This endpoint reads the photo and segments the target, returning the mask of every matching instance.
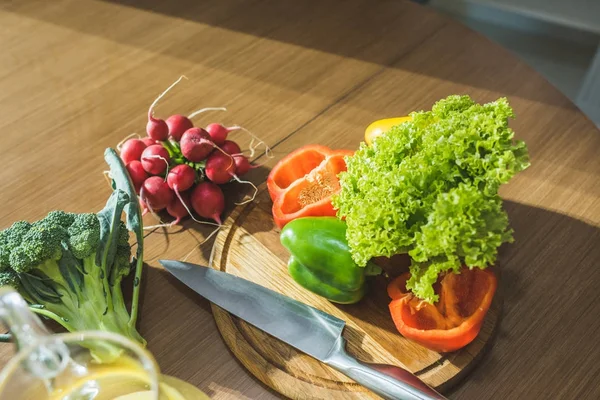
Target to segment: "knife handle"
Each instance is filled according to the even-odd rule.
[[[411,373],[401,368],[392,365],[376,364],[371,364],[360,362],[348,354],[345,349],[346,340],[340,336],[331,352],[324,363],[346,375],[358,383],[386,399],[399,400],[447,400],[446,398],[420,380],[420,379]]]

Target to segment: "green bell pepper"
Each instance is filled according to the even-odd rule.
[[[346,239],[346,223],[335,217],[302,217],[293,220],[285,225],[281,232],[280,241],[291,253],[288,263],[288,270],[292,278],[301,286],[335,303],[348,304],[355,303],[362,299],[366,291],[365,276],[381,274],[381,269],[373,263],[368,263],[366,267],[359,267],[352,259],[349,246]]]

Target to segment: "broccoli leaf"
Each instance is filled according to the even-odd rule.
[[[113,148],[107,148],[104,153],[105,159],[110,168],[110,173],[112,177],[115,188],[127,194],[129,200],[124,206],[124,210],[126,214],[126,225],[128,230],[134,232],[137,242],[135,261],[136,266],[135,270],[134,287],[132,295],[132,301],[131,316],[128,323],[130,327],[134,328],[137,320],[140,291],[140,284],[143,266],[143,224],[141,211],[138,199],[131,180],[125,167],[121,159]]]
[[[140,259],[143,248],[143,228],[141,212],[137,196],[131,180],[121,159],[112,148],[107,148],[104,155],[106,161],[110,168],[110,173],[114,184],[117,190],[120,190],[128,195],[128,200],[123,209],[126,214],[126,222],[127,228],[135,234],[137,242],[137,248],[136,257]]]
[[[57,291],[55,287],[57,285],[52,280],[43,273],[36,270],[36,274],[28,273],[23,273],[19,274],[20,281],[28,295],[38,303],[60,303],[61,299],[61,295]]]
[[[111,194],[104,208],[97,214],[100,225],[100,240],[96,254],[96,265],[104,265],[108,268],[104,272],[108,277],[111,271],[108,269],[113,265],[119,242],[120,225],[121,217],[124,208],[129,202],[129,196],[123,190],[117,189]]]

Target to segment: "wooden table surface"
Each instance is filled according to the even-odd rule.
[[[501,249],[503,316],[493,347],[467,379],[448,395],[457,399],[599,399],[600,319],[600,132],[568,99],[530,68],[503,49],[456,22],[408,1],[235,0],[191,1],[6,0],[0,3],[0,162],[0,228],[20,219],[36,220],[55,208],[76,212],[100,210],[111,191],[103,177],[103,151],[133,132],[144,133],[146,108],[161,91],[182,74],[189,77],[159,104],[156,113],[163,117],[204,107],[225,106],[229,112],[205,114],[197,123],[219,122],[243,125],[263,138],[274,150],[275,159],[257,158],[266,165],[253,171],[251,180],[260,184],[276,160],[304,143],[319,143],[335,147],[356,148],[367,125],[374,120],[429,108],[436,100],[457,93],[469,94],[480,103],[507,96],[517,116],[511,123],[517,138],[527,141],[533,165],[501,189],[517,241]],[[268,399],[280,397],[253,378],[226,349],[212,319],[209,304],[166,276],[157,263],[158,257],[183,258],[202,264],[211,246],[198,244],[207,231],[187,222],[184,228],[152,233],[146,238],[147,254],[140,329],[164,371],[198,386],[215,399]],[[8,359],[13,346],[0,345],[2,365]],[[233,137],[248,144],[244,135]]]

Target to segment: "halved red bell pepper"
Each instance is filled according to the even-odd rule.
[[[331,201],[331,196],[340,190],[338,174],[347,169],[344,157],[354,154],[352,150],[333,150],[323,145],[306,145],[294,151],[279,161],[270,173],[267,180],[268,191],[273,201],[272,213],[277,226],[281,228],[294,219],[307,216],[335,216],[336,212]]]
[[[473,341],[480,331],[484,318],[490,307],[497,285],[497,279],[495,275],[489,268],[484,270],[478,268],[470,269],[465,267],[461,269],[461,274],[449,273],[442,276],[434,286],[436,292],[439,296],[439,300],[433,305],[420,300],[407,291],[405,284],[411,273],[406,273],[398,277],[388,285],[388,295],[393,299],[389,305],[389,309],[397,330],[406,338],[434,351],[447,352],[458,350]]]

